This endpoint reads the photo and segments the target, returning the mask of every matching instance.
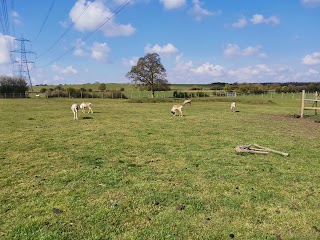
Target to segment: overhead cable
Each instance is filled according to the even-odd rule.
[[[49,6],[49,10],[43,22],[39,31],[37,35],[33,41],[33,42],[37,42],[36,41],[38,38],[44,27],[44,25],[45,25],[50,14],[55,2],[55,0],[53,0],[51,3],[50,8]]]
[[[71,23],[68,27],[61,35],[47,50],[41,54],[40,54],[38,58],[39,58],[49,52],[67,33],[75,24],[85,12],[89,7],[92,2],[89,1],[87,6],[86,7],[83,11],[74,22]]]
[[[86,40],[102,27],[105,24],[114,16],[123,10],[132,0],[126,0],[120,5],[107,17],[96,26],[93,30],[88,33],[73,47],[65,51],[65,53],[60,56],[47,64],[44,65],[39,68],[50,66],[49,65],[59,60],[65,56],[76,48],[80,46],[84,40]]]

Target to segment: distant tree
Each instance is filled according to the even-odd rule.
[[[222,88],[227,92],[231,90],[231,85],[230,84],[227,84]]]
[[[71,93],[71,95],[76,93],[78,91],[76,89],[72,87],[68,87],[66,90],[70,95]]]
[[[126,77],[131,80],[131,82],[135,84],[142,89],[146,89],[151,91],[153,98],[156,90],[159,89],[169,85],[169,84],[166,78],[166,71],[161,62],[159,55],[156,53],[152,53],[145,56],[146,57],[141,57],[138,61],[137,65],[132,67],[130,72],[126,73]]]
[[[59,85],[55,87],[55,90],[64,90],[64,89],[60,83]]]
[[[106,84],[105,83],[101,83],[98,88],[101,92],[105,91],[106,89]]]
[[[25,79],[20,77],[14,77],[4,76],[0,76],[0,92],[3,93],[25,93],[28,89],[27,83]]]
[[[283,93],[287,93],[288,91],[288,86],[283,86],[282,85],[281,90]]]
[[[40,91],[40,93],[44,93],[48,90],[45,88],[41,88]]]

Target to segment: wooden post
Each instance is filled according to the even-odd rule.
[[[301,113],[300,117],[303,118],[304,112],[305,102],[304,104],[305,96],[305,90],[302,90],[301,106]]]

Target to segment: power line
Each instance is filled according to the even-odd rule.
[[[13,60],[12,57],[10,53],[13,48],[11,41],[9,40],[10,32],[9,22],[8,15],[8,11],[7,4],[6,0],[1,0],[1,11],[0,20],[3,33],[6,44],[7,49],[9,54],[10,54],[10,59],[12,64]]]
[[[67,33],[74,25],[80,18],[85,12],[89,7],[92,2],[89,1],[89,3],[83,11],[74,22],[69,25],[68,27],[56,41],[44,52],[41,54],[40,54],[38,58],[39,58],[49,52]]]
[[[49,10],[43,22],[38,34],[37,35],[33,42],[37,42],[36,41],[38,38],[43,29],[44,26],[47,21],[48,18],[50,14],[52,9],[55,2],[55,0],[53,0],[49,8]]]
[[[15,26],[14,19],[14,15],[15,11],[14,4],[14,0],[11,0],[11,10],[12,8],[11,12],[10,16],[11,14],[12,26],[12,36],[15,37],[15,29],[14,24]]]
[[[40,67],[40,68],[49,66],[51,64],[59,60],[65,56],[73,50],[78,47],[79,47],[82,42],[86,40],[102,27],[105,24],[114,16],[123,10],[132,0],[125,0],[122,4],[117,7],[111,14],[102,21],[91,31],[87,34],[80,40],[78,44],[77,44],[73,47],[69,49],[63,54],[54,60]]]

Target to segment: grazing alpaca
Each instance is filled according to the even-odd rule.
[[[84,114],[85,112],[85,111],[86,106],[89,110],[88,113],[91,113],[89,112],[93,113],[91,106],[92,104],[89,102],[84,102],[80,104],[80,108]]]
[[[78,104],[72,104],[71,109],[74,115],[74,120],[78,120],[78,111],[79,107]]]
[[[176,116],[176,112],[177,110],[181,113],[178,115],[182,117],[183,115],[182,111],[183,105],[177,104],[179,105],[174,105],[171,110],[171,113],[175,116]]]
[[[231,111],[235,111],[236,107],[236,102],[232,102],[231,105],[230,109]]]
[[[191,106],[191,100],[186,99],[182,104],[174,105],[171,110],[171,112],[175,117],[176,115],[176,111],[179,111],[180,112],[179,116],[182,117],[183,117],[182,109],[184,105],[188,104],[188,102]]]

